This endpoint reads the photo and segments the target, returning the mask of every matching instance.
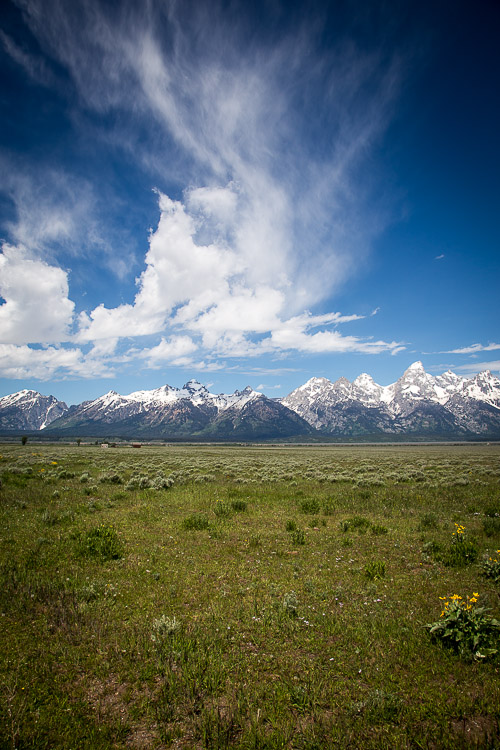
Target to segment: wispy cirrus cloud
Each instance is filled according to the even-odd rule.
[[[495,360],[491,361],[487,361],[479,362],[476,361],[461,365],[455,366],[454,369],[458,371],[473,375],[486,370],[489,370],[493,372],[500,372],[500,360]]]
[[[489,351],[500,350],[500,344],[492,343],[485,345],[477,343],[472,345],[465,347],[447,351],[441,353],[460,354],[476,354],[480,352]]]

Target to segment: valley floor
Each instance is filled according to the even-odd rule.
[[[139,448],[26,444],[0,445],[0,620],[0,747],[10,748],[291,748],[421,748],[500,747],[500,660],[494,650],[499,634],[460,654],[433,639],[426,625],[435,622],[456,594],[484,622],[500,613],[500,449],[498,445],[241,446],[175,445]]]

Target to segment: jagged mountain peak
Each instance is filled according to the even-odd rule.
[[[427,374],[424,367],[422,362],[420,361],[415,361],[409,366],[405,372],[405,374],[411,372],[420,372],[426,374]]]
[[[357,376],[353,382],[353,384],[362,385],[367,384],[365,383],[371,384],[375,383],[375,382],[372,376],[367,373],[361,373],[361,374]]]
[[[188,381],[183,387],[183,389],[191,392],[202,391],[207,391],[207,388],[197,380],[193,378]]]

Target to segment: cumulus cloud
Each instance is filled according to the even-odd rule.
[[[168,340],[163,337],[158,345],[149,349],[145,349],[140,352],[140,358],[147,359],[149,368],[158,367],[165,363],[175,366],[183,366],[192,363],[191,355],[198,349],[197,345],[187,336],[173,336]]]
[[[4,243],[0,257],[0,294],[4,301],[0,306],[0,342],[21,344],[61,342],[68,339],[73,316],[74,304],[68,297],[69,291],[67,273],[58,267],[49,265],[43,261],[32,257],[28,251],[21,246],[15,247]]]
[[[175,346],[200,346],[215,356],[229,357],[254,356],[265,353],[292,350],[307,352],[353,352],[377,353],[402,349],[399,342],[370,341],[326,330],[311,333],[310,329],[347,323],[362,319],[359,314],[343,315],[337,312],[316,315],[306,312],[287,318],[288,310],[297,308],[302,300],[296,301],[297,290],[283,268],[278,269],[268,283],[263,283],[238,240],[231,246],[218,236],[209,244],[199,244],[197,237],[211,231],[203,222],[208,213],[209,223],[214,215],[214,191],[207,191],[201,200],[196,200],[196,216],[191,215],[187,206],[160,193],[159,200],[161,215],[157,230],[151,234],[145,269],[137,280],[138,290],[134,302],[109,309],[101,305],[80,318],[81,329],[77,338],[81,341],[95,341],[126,336],[144,336],[181,328],[188,336],[176,337],[168,344],[165,339],[154,351],[149,349],[148,358],[178,359]],[[226,187],[223,197],[217,196],[215,204],[220,213],[229,209],[233,215],[238,209],[237,195]],[[186,202],[192,206],[192,192]]]

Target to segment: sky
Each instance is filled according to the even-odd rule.
[[[499,289],[500,285],[500,62],[498,51],[500,4],[495,0],[285,2],[230,0],[3,0],[0,15],[0,396],[28,388],[76,404],[114,389],[123,394],[197,379],[215,392],[229,393],[249,385],[271,397],[282,397],[313,376],[351,379],[366,371],[382,386],[394,381],[417,359],[433,375],[449,369],[468,378],[485,369],[500,373]]]

